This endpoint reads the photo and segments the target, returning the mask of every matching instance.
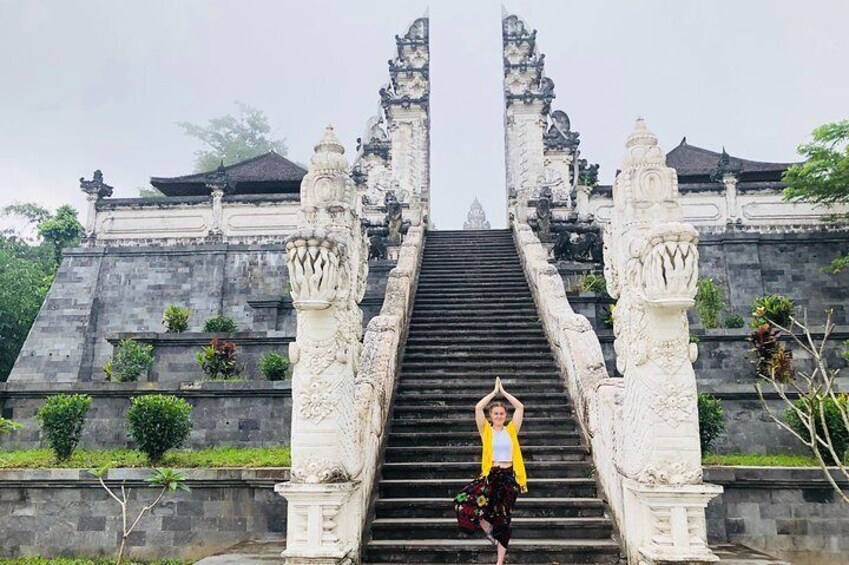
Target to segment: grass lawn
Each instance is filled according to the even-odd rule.
[[[57,558],[49,559],[38,557],[27,557],[23,558],[0,558],[0,565],[114,565],[116,559],[112,558],[98,558],[94,559],[82,558]],[[138,564],[155,565],[189,565],[191,561],[168,560],[150,561],[141,561],[125,559],[124,563],[128,565]]]
[[[818,463],[814,457],[801,455],[790,455],[786,454],[776,455],[742,454],[709,454],[703,457],[703,464],[707,466],[713,465],[728,466],[749,466],[772,467],[817,467]]]
[[[197,468],[245,467],[249,468],[272,467],[288,467],[291,462],[289,446],[251,448],[221,447],[195,450],[176,450],[168,452],[156,467]],[[97,450],[76,450],[68,461],[57,463],[51,450],[47,449],[0,451],[0,469],[23,468],[97,468],[109,465],[116,467],[149,467],[146,456],[139,451],[127,449]],[[69,561],[68,565],[76,565],[76,562]]]

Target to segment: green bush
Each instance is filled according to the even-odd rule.
[[[151,463],[157,464],[169,449],[181,447],[191,430],[192,426],[191,416],[192,408],[187,401],[175,396],[155,394],[134,397],[127,415],[130,434],[137,444],[139,450],[145,453]]]
[[[42,433],[49,443],[58,461],[63,461],[69,459],[80,440],[86,416],[92,401],[90,395],[80,394],[59,394],[48,398],[36,415],[41,424]]]
[[[614,318],[615,304],[610,304],[604,307],[602,318],[602,325],[606,328],[611,330],[614,326]]]
[[[203,331],[209,333],[235,333],[238,329],[233,318],[225,316],[216,316],[207,320],[204,324]]]
[[[0,417],[0,435],[6,435],[11,433],[16,430],[21,428],[22,424],[6,418]]]
[[[203,347],[200,351],[196,353],[196,359],[208,379],[215,380],[231,380],[238,377],[241,368],[237,363],[236,346],[233,342],[227,341],[220,341],[213,338],[210,345]]]
[[[268,381],[277,381],[285,379],[289,372],[290,364],[289,359],[285,356],[276,352],[270,352],[262,356],[258,364],[259,369]]]
[[[722,325],[724,328],[735,329],[744,328],[746,324],[744,318],[738,314],[734,313],[729,315],[723,320]]]
[[[703,455],[710,452],[716,439],[725,431],[726,427],[723,415],[723,410],[719,400],[709,394],[701,393],[698,396],[699,432],[700,436],[701,450]]]
[[[801,397],[794,402],[794,407],[807,416],[813,414],[814,418],[814,429],[818,438],[826,439],[826,429],[822,424],[823,414],[831,442],[841,464],[845,459],[846,452],[849,445],[849,430],[846,426],[842,414],[849,414],[849,396],[845,393],[837,395],[837,401],[821,393]],[[811,433],[795,410],[789,407],[784,414],[784,421],[799,435],[807,439],[811,437]],[[817,443],[817,449],[827,465],[834,465],[838,463],[827,448]]]
[[[695,299],[695,309],[704,328],[710,329],[719,327],[720,321],[720,315],[724,305],[724,294],[721,288],[716,285],[710,278],[702,278],[697,281],[697,293]]]
[[[108,381],[125,382],[136,382],[140,376],[148,371],[152,366],[154,361],[153,352],[153,346],[149,344],[142,344],[130,339],[120,340],[112,356],[107,362],[103,369]]]
[[[579,280],[579,286],[581,291],[586,292],[592,292],[605,295],[607,294],[606,283],[606,279],[602,274],[594,273],[584,273]]]
[[[765,323],[756,328],[747,339],[754,345],[749,351],[755,355],[754,363],[757,368],[758,375],[779,382],[786,383],[793,379],[794,371],[791,354],[780,340],[780,333],[770,325]]]
[[[782,295],[772,294],[762,296],[754,301],[752,309],[752,313],[753,319],[751,323],[752,329],[764,324],[778,325],[788,329],[791,323],[790,317],[794,315],[795,305],[793,301]]]
[[[172,304],[167,307],[164,312],[162,322],[166,327],[166,333],[181,333],[187,330],[188,326],[188,319],[191,311],[187,308],[183,308]]]

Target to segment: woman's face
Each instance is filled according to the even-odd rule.
[[[490,411],[490,415],[493,425],[503,425],[506,419],[506,409],[500,406],[494,406]]]

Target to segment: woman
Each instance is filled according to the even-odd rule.
[[[497,565],[503,565],[511,534],[511,514],[519,492],[527,493],[527,481],[524,464],[517,436],[522,424],[524,408],[521,402],[505,391],[498,377],[494,390],[478,402],[475,408],[476,424],[482,439],[482,471],[480,477],[471,482],[454,499],[459,528],[469,535],[479,530],[497,547]],[[507,414],[506,405],[500,401],[491,402],[499,393],[507,399],[514,409],[512,420],[505,425]]]

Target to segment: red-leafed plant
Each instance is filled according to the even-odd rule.
[[[241,368],[237,362],[237,357],[236,346],[234,342],[220,340],[213,338],[210,345],[203,347],[201,351],[196,354],[196,358],[204,373],[210,380],[230,380],[238,377],[241,370]]]

